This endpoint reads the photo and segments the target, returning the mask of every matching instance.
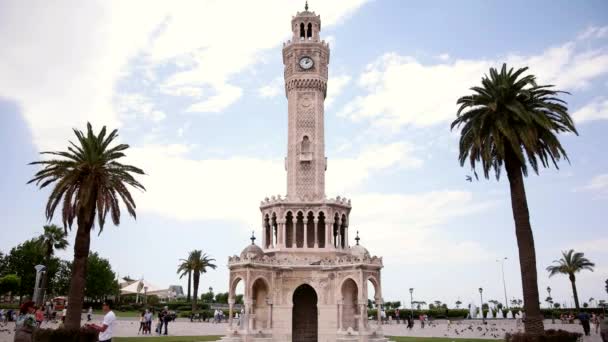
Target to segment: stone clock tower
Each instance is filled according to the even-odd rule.
[[[288,148],[286,161],[287,179],[287,198],[294,200],[323,200],[325,196],[325,171],[327,167],[327,161],[325,156],[324,129],[324,102],[327,90],[328,68],[330,53],[328,44],[320,39],[321,22],[320,16],[307,10],[292,18],[291,27],[293,33],[292,40],[284,44],[283,51],[284,74],[286,95],[288,100]]]
[[[300,12],[291,19],[292,38],[284,44],[282,52],[286,95],[288,104],[288,136],[285,166],[287,173],[287,195],[266,197],[260,204],[262,241],[259,247],[255,242],[256,238],[252,236],[251,242],[240,254],[229,258],[228,265],[230,270],[229,291],[230,318],[234,314],[237,284],[244,283],[243,314],[237,322],[231,319],[228,334],[221,340],[237,342],[387,342],[380,325],[368,320],[368,291],[373,287],[375,295],[372,299],[379,308],[382,304],[381,281],[382,258],[373,256],[360,244],[358,234],[352,247],[349,242],[349,217],[352,203],[344,197],[327,198],[325,192],[325,172],[327,168],[325,153],[324,118],[324,101],[326,97],[330,51],[327,43],[320,39],[321,18],[306,7],[304,12]]]

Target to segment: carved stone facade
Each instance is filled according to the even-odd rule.
[[[325,172],[327,168],[324,139],[324,101],[326,97],[329,56],[329,45],[318,38],[321,27],[320,17],[307,9],[292,18],[293,38],[284,44],[283,55],[286,94],[288,101],[288,145],[285,163],[287,174],[287,196],[273,196],[261,202],[262,224],[262,246],[255,245],[255,239],[237,256],[230,257],[228,263],[230,271],[229,289],[230,321],[229,333],[221,340],[228,341],[322,342],[349,341],[368,342],[385,341],[380,325],[368,320],[368,284],[373,284],[375,297],[371,298],[379,308],[382,304],[381,278],[382,258],[373,256],[357,242],[355,246],[349,246],[349,217],[351,209],[351,201],[339,196],[329,200],[325,195]],[[241,281],[244,286],[244,314],[236,323],[232,309],[235,302],[236,288]]]

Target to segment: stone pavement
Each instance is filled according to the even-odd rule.
[[[474,338],[502,339],[506,332],[514,332],[524,327],[517,327],[514,320],[490,320],[487,325],[482,325],[480,321],[461,321],[449,324],[444,320],[436,320],[422,329],[417,321],[412,330],[408,330],[404,324],[391,324],[383,325],[384,335],[399,336],[438,337]],[[169,324],[169,335],[176,336],[217,335],[223,335],[227,329],[227,323],[216,324],[212,323],[192,322],[186,319],[180,319]],[[128,337],[137,336],[139,325],[138,318],[119,318],[114,330],[117,337]],[[551,324],[550,320],[545,322],[545,329],[560,329],[582,333],[582,327],[578,324]],[[10,323],[9,325],[0,327],[0,342],[13,342],[13,335],[14,324]],[[584,342],[601,342],[601,338],[592,331],[592,335],[583,339]],[[93,322],[98,324],[102,321],[102,316],[95,316]],[[44,323],[43,327],[56,327],[56,324]]]

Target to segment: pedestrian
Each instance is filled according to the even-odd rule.
[[[601,323],[604,319],[604,315],[602,314],[594,314],[593,316],[593,320],[592,320],[595,327],[595,334],[599,334],[600,332],[600,325]]]
[[[103,303],[102,308],[104,315],[103,321],[101,325],[89,324],[87,323],[85,326],[92,328],[98,332],[99,334],[98,338],[99,342],[112,342],[113,334],[113,329],[116,319],[114,312],[112,311],[113,303],[111,300],[108,300]]]
[[[140,321],[140,323],[138,331],[138,335],[143,332],[144,335],[145,333],[145,311],[142,311],[140,315],[139,323]]]
[[[424,315],[422,314],[419,315],[419,319],[421,326],[422,330],[423,329],[425,324],[424,317]]]
[[[23,304],[20,308],[19,315],[16,321],[15,330],[14,342],[32,342],[33,340],[32,336],[34,331],[36,328],[35,307],[34,302],[28,301]]]
[[[92,319],[93,310],[92,306],[90,306],[87,313],[87,322],[90,322]]]
[[[0,309],[0,323],[6,323],[5,316],[5,309],[1,308]]]
[[[150,334],[151,332],[151,328],[153,316],[153,313],[149,311],[147,308],[144,316],[145,322],[145,328],[144,333]]]
[[[384,309],[382,307],[381,312],[381,324],[385,324],[386,322],[386,313]]]
[[[161,324],[164,325],[164,335],[168,335],[168,324],[171,319],[170,314],[169,316],[168,306],[165,306],[162,312],[163,313],[162,316]]]
[[[587,313],[583,311],[578,316],[579,321],[580,321],[584,331],[585,335],[586,336],[590,336],[590,317]]]
[[[37,326],[37,327],[41,327],[42,324],[44,320],[44,312],[42,307],[38,307],[35,313],[35,315]]]
[[[411,315],[409,315],[407,319],[407,328],[411,330],[413,327],[414,323],[413,316]]]
[[[401,323],[400,322],[400,311],[399,309],[395,309],[395,316],[397,324]]]

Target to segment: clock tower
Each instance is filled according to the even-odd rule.
[[[283,54],[285,89],[288,102],[288,146],[285,164],[287,172],[287,197],[291,200],[299,200],[316,201],[325,199],[325,173],[327,166],[327,161],[325,155],[324,132],[324,102],[326,95],[330,52],[328,44],[320,39],[321,22],[320,17],[306,8],[305,12],[300,12],[291,19],[292,39],[284,44]]]

